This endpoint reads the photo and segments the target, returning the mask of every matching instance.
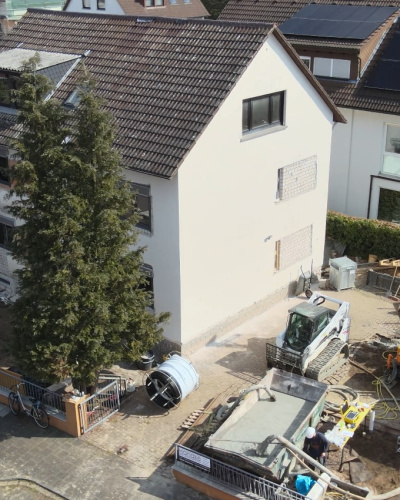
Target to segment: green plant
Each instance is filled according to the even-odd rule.
[[[400,225],[398,224],[379,220],[354,217],[331,211],[327,212],[326,237],[337,240],[346,245],[346,252],[348,255],[357,256],[361,258],[367,258],[369,254],[377,255],[379,259],[395,257],[400,259]]]

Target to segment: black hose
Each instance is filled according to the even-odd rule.
[[[388,369],[385,372],[383,376],[384,381],[386,384],[390,384],[394,382],[396,380],[397,376],[397,359],[393,357],[392,362],[392,370]]]

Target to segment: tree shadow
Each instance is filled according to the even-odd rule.
[[[247,340],[247,346],[245,351],[242,347],[236,351],[230,353],[217,361],[216,363],[221,366],[228,368],[230,374],[235,377],[242,379],[252,384],[256,383],[265,376],[267,370],[266,357],[266,339],[264,338],[254,337]]]

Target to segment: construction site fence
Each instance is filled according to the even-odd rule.
[[[270,500],[303,500],[309,498],[299,493],[277,484],[242,470],[211,457],[202,454],[176,443],[175,450],[175,461],[180,467],[189,471],[195,471],[203,477],[207,477],[220,484],[236,490],[240,493]]]

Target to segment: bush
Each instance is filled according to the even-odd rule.
[[[354,217],[331,211],[328,211],[327,216],[326,235],[327,237],[338,241],[346,245],[346,254],[359,257],[363,259],[367,259],[369,254],[377,255],[379,259],[390,258],[400,258],[400,225],[393,223],[379,220]]]

